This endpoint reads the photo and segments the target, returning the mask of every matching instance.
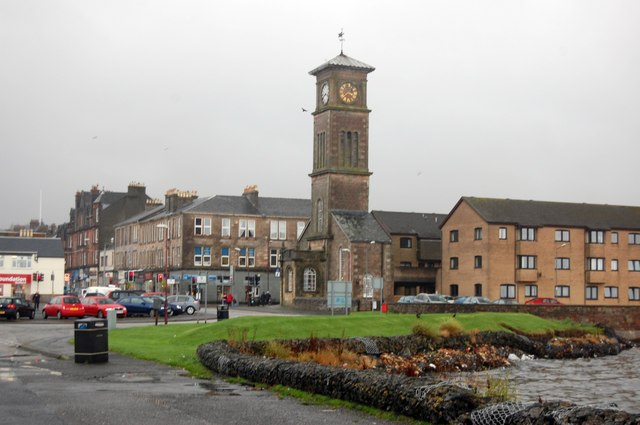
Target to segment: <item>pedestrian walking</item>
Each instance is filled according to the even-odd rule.
[[[40,296],[39,292],[33,293],[32,300],[34,304],[34,307],[36,311],[39,310]]]

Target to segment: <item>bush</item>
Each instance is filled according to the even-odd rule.
[[[412,328],[412,334],[416,336],[420,336],[434,339],[438,336],[434,330],[426,324],[422,323],[416,323]]]
[[[292,355],[292,350],[287,346],[279,342],[272,340],[267,343],[264,350],[264,355],[268,357],[282,359],[289,359]]]
[[[440,335],[445,338],[449,337],[460,336],[463,332],[463,327],[455,318],[451,318],[441,323],[440,328]]]

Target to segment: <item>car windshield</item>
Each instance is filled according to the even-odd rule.
[[[114,302],[112,299],[108,298],[97,298],[95,299],[97,304],[105,305],[110,304],[114,304]]]
[[[430,294],[432,295],[428,295],[428,296],[432,302],[446,302],[446,300],[442,295],[434,294]]]
[[[80,300],[76,297],[64,297],[63,299],[63,303],[68,304],[79,304],[80,302]]]

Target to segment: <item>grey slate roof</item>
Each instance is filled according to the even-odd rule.
[[[309,218],[311,215],[311,201],[307,199],[279,198],[259,197],[257,207],[251,203],[246,196],[239,196],[217,195],[200,202],[195,202],[182,209],[183,212],[230,214],[243,215],[258,215],[274,217],[300,217]]]
[[[332,59],[309,72],[310,75],[315,75],[323,70],[328,68],[335,67],[347,68],[371,72],[375,70],[375,68],[367,64],[347,56],[341,53]]]
[[[332,214],[336,222],[350,241],[355,242],[367,242],[374,241],[380,243],[390,243],[391,241],[384,230],[376,220],[371,213],[359,211],[337,210],[333,210]]]
[[[116,227],[132,223],[141,222],[149,219],[155,217],[160,216],[164,211],[165,207],[164,205],[160,205],[147,210],[146,210],[116,224]]]
[[[0,254],[6,254],[37,253],[40,258],[64,258],[64,252],[63,243],[60,238],[36,238],[14,237],[0,237]]]
[[[440,226],[447,216],[447,214],[403,212],[377,211],[372,211],[373,216],[378,220],[389,234],[398,234],[417,235],[418,238],[425,239],[441,240],[441,233]]]
[[[517,224],[523,226],[553,226],[576,227],[601,230],[614,229],[620,229],[633,230],[640,229],[640,207],[593,204],[586,204],[538,201],[466,197],[462,197],[452,212],[456,209],[463,200],[488,223],[494,223]]]

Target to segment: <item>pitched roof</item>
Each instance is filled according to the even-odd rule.
[[[526,226],[552,226],[579,227],[591,229],[640,229],[640,207],[593,204],[586,204],[555,202],[466,197],[462,197],[452,212],[456,209],[459,204],[464,201],[488,223],[495,223],[516,224]]]
[[[440,224],[447,218],[447,214],[403,212],[377,211],[372,211],[373,216],[378,220],[389,234],[406,234],[417,235],[418,238],[425,239],[441,239],[441,235]]]
[[[336,222],[350,241],[355,242],[367,242],[374,241],[380,243],[387,243],[391,242],[384,230],[376,220],[371,213],[359,211],[337,210],[333,210],[332,214]]]
[[[311,201],[307,199],[279,198],[260,197],[256,205],[252,204],[246,196],[239,196],[217,195],[200,202],[195,202],[182,209],[183,212],[208,213],[247,215],[262,215],[272,217],[300,217],[309,218],[311,215]]]
[[[0,253],[10,254],[33,253],[37,253],[40,258],[64,258],[64,252],[63,243],[60,238],[43,238],[9,237],[0,237]]]
[[[365,63],[340,53],[339,55],[321,65],[309,72],[310,75],[315,75],[325,69],[334,67],[341,68],[346,68],[371,72],[375,70],[375,68]]]

